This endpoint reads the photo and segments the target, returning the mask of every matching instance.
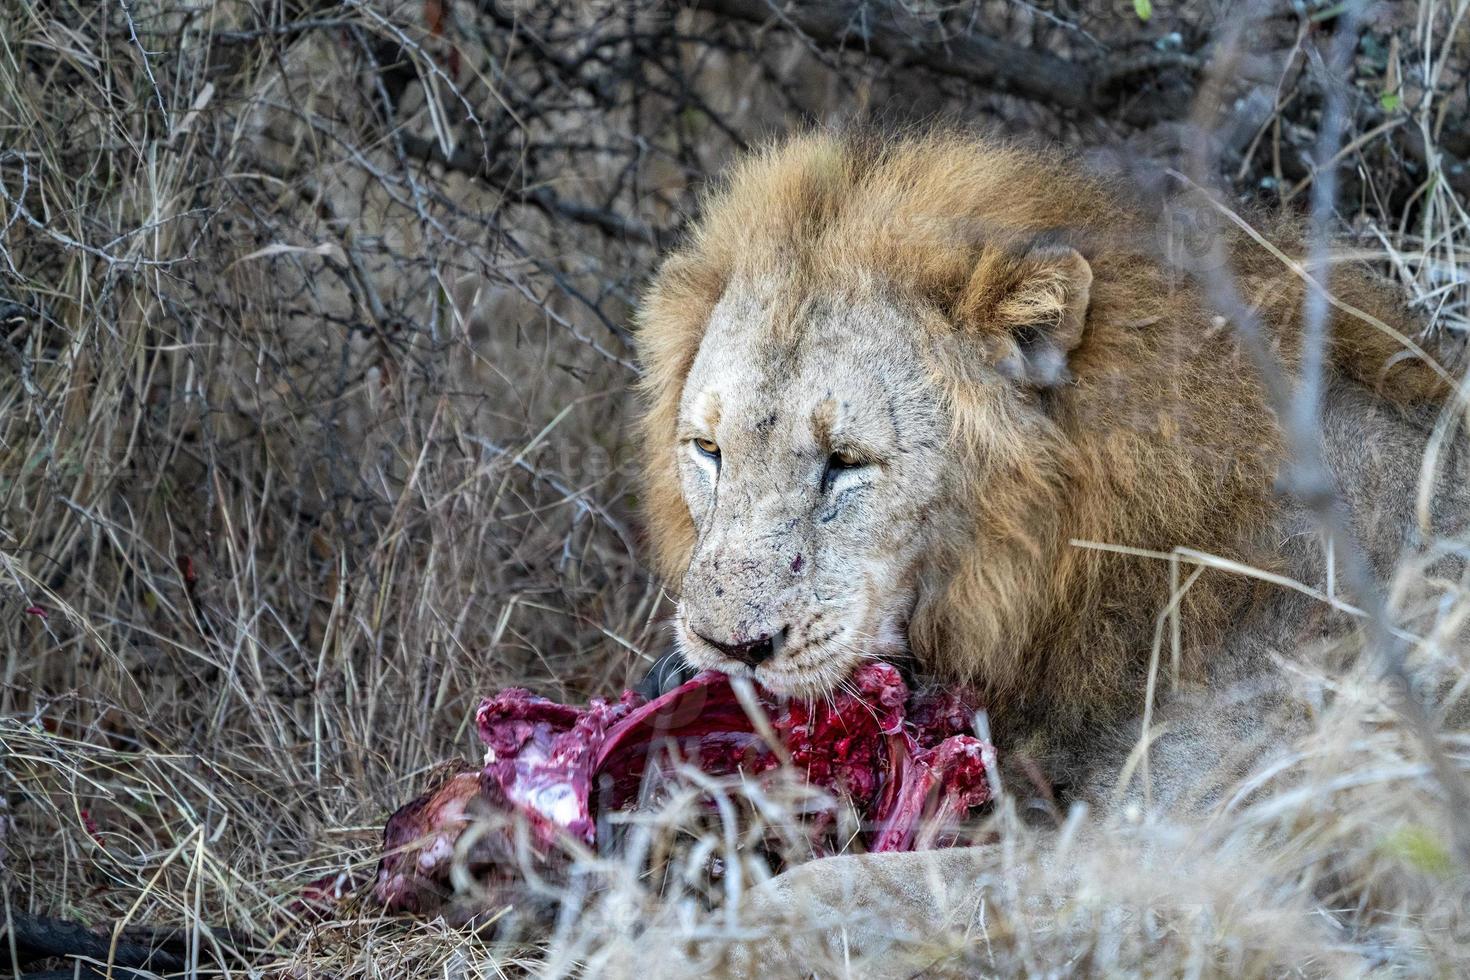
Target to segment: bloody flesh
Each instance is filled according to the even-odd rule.
[[[843,690],[824,700],[782,700],[751,686],[745,704],[726,675],[707,671],[651,702],[630,691],[614,702],[596,698],[585,708],[569,707],[512,687],[482,702],[476,724],[487,749],[484,768],[460,771],[389,818],[375,890],[378,900],[392,910],[426,910],[445,894],[460,839],[478,812],[523,818],[527,833],[519,836],[505,824],[477,833],[459,853],[466,870],[482,879],[508,880],[528,849],[535,859],[550,863],[568,841],[596,845],[599,814],[636,806],[649,764],[675,756],[709,774],[757,777],[786,765],[812,785],[849,804],[864,820],[863,843],[868,851],[902,851],[952,842],[954,825],[991,796],[994,748],[974,735],[972,707],[951,692],[910,692],[896,669],[880,662],[858,667]]]

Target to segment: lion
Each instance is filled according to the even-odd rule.
[[[1247,313],[1213,308],[1206,295],[1209,274],[1229,275],[1276,363],[1292,378],[1303,356],[1301,271],[1232,226],[1204,238],[1224,242],[1228,270],[1207,270],[1183,257],[1173,218],[1147,206],[1120,178],[1094,173],[1071,156],[961,132],[932,132],[891,138],[814,131],[744,158],[709,195],[687,241],[664,259],[637,314],[644,406],[640,432],[646,526],[657,570],[676,589],[675,647],[687,666],[751,677],[775,693],[819,698],[867,657],[909,661],[916,671],[981,692],[1011,790],[1053,815],[1073,803],[1203,809],[1302,718],[1275,678],[1279,658],[1327,627],[1316,599],[1221,567],[1231,563],[1324,589],[1325,548],[1309,511],[1278,492],[1288,446],[1264,377],[1235,321]],[[1373,566],[1391,570],[1414,529],[1422,447],[1454,378],[1405,339],[1423,328],[1391,289],[1362,267],[1334,264],[1321,415],[1324,456]],[[866,891],[851,876],[904,877],[908,855],[826,859],[778,879],[768,894],[796,902],[797,881],[834,895]],[[1468,513],[1464,452],[1449,451],[1440,470],[1436,530],[1459,531]],[[1132,754],[1147,714],[1175,721],[1140,768]],[[1305,251],[1289,223],[1265,232],[1288,257]],[[1213,560],[1183,567],[1167,558],[1183,548]]]

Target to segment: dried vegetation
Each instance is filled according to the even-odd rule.
[[[1341,5],[1194,2],[1147,3],[885,0],[863,4],[710,0],[702,4],[446,0],[13,0],[0,7],[0,838],[4,912],[171,929],[172,970],[301,977],[497,976],[514,972],[593,972],[624,952],[632,927],[658,918],[706,934],[725,920],[701,911],[742,863],[729,830],[686,799],[638,832],[657,855],[682,826],[695,854],[654,887],[619,868],[536,941],[382,918],[350,900],[336,920],[317,924],[291,905],[307,880],[371,870],[382,819],[443,759],[476,754],[470,717],[480,694],[514,682],[569,700],[622,687],[660,651],[664,593],[642,568],[626,429],[635,370],[626,324],[660,244],[676,239],[704,178],[745,145],[811,122],[901,124],[945,117],[1156,160],[1195,150],[1234,199],[1301,207],[1320,171],[1310,162],[1331,77],[1323,60]],[[937,959],[962,972],[1223,974],[1384,970],[1442,976],[1470,971],[1470,878],[1454,856],[1443,791],[1367,663],[1333,651],[1302,651],[1303,684],[1324,693],[1318,728],[1297,750],[1292,788],[1264,779],[1252,799],[1205,825],[1119,828],[1110,847],[1072,855],[1066,909],[1035,921],[1017,912],[1048,875],[1032,859],[1036,831],[1012,825],[1008,869],[953,937],[930,937]],[[1470,325],[1470,17],[1466,0],[1373,4],[1355,26],[1336,212],[1340,228],[1416,298],[1435,342],[1454,347]],[[1447,757],[1470,769],[1470,651],[1451,639],[1470,610],[1464,583],[1443,582],[1413,653]],[[1212,77],[1227,25],[1245,20],[1249,43]],[[774,795],[751,804],[776,823],[787,802]],[[713,886],[699,872],[722,853],[728,874]]]

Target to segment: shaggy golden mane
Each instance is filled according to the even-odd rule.
[[[647,410],[642,422],[646,522],[659,571],[676,582],[688,563],[695,534],[674,462],[675,432],[680,395],[712,310],[726,290],[770,279],[784,282],[793,309],[784,329],[801,331],[801,297],[864,292],[914,309],[925,330],[952,335],[929,372],[954,414],[955,447],[975,476],[968,506],[974,534],[952,542],[909,626],[912,651],[926,669],[983,687],[997,728],[1044,733],[1043,741],[1074,741],[1142,706],[1141,680],[1170,589],[1167,564],[1072,545],[1080,539],[1163,551],[1182,546],[1269,566],[1275,543],[1261,539],[1277,505],[1272,489],[1283,449],[1261,382],[1230,327],[1208,309],[1189,274],[1167,261],[1163,226],[1117,182],[1088,173],[1068,156],[951,132],[885,140],[814,132],[747,157],[710,193],[688,242],[669,256],[645,297],[638,332]],[[1042,268],[1029,268],[1017,243],[1056,240],[1084,255],[1092,276],[1067,383],[1042,392],[1004,383],[977,370],[1013,339],[1015,324],[1059,319],[1065,291]],[[1358,317],[1335,315],[1331,324],[1335,369],[1403,400],[1433,397],[1441,388],[1435,373]],[[1256,306],[1288,371],[1295,361],[1303,282],[1243,235],[1229,248],[1240,293]],[[1185,676],[1199,676],[1213,634],[1252,597],[1241,578],[1207,571],[1181,601]],[[1334,294],[1407,335],[1418,329],[1390,292],[1361,270],[1343,266],[1332,275]],[[1288,226],[1270,233],[1287,254],[1301,253]]]

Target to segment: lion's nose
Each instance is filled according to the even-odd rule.
[[[753,668],[770,659],[779,652],[787,634],[787,628],[783,627],[774,633],[768,633],[752,640],[741,642],[726,642],[714,639],[702,633],[696,635],[732,659]]]

